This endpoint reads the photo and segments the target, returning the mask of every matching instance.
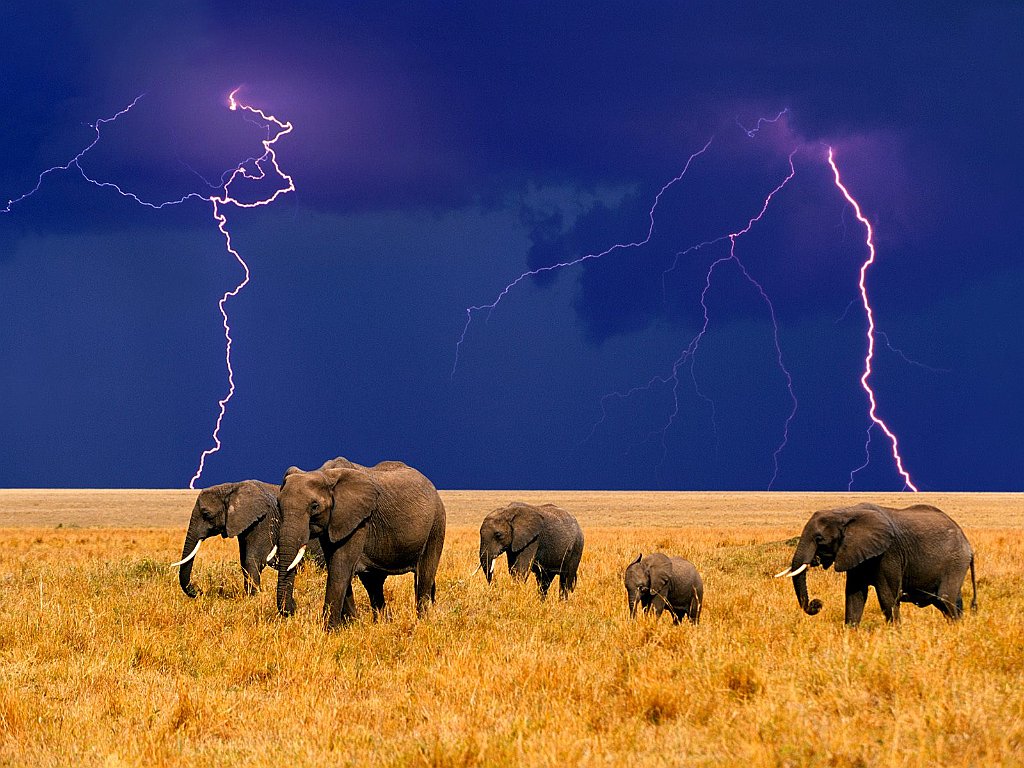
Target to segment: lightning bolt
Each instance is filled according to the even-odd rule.
[[[458,366],[459,354],[475,312],[486,310],[491,313],[509,292],[526,279],[545,273],[559,270],[578,265],[585,262],[602,258],[616,251],[634,249],[646,245],[653,235],[655,224],[655,212],[663,195],[669,189],[683,179],[695,159],[706,152],[713,142],[713,136],[702,148],[690,155],[681,172],[675,177],[663,185],[656,195],[648,213],[649,225],[646,236],[642,240],[631,242],[614,244],[603,251],[584,255],[575,259],[546,266],[524,272],[505,286],[491,303],[468,307],[466,311],[466,322],[456,345],[455,357],[450,377],[453,381]]]
[[[237,88],[229,94],[229,109],[233,111],[241,110],[260,117],[268,126],[272,124],[277,127],[277,132],[263,140],[264,153],[252,162],[257,171],[251,174],[246,168],[247,163],[243,162],[236,167],[222,187],[222,194],[208,198],[212,205],[212,214],[225,241],[226,250],[236,259],[243,269],[244,277],[234,288],[224,293],[217,305],[222,315],[225,339],[225,358],[229,387],[227,394],[218,403],[218,414],[212,436],[213,446],[202,452],[196,471],[189,483],[189,488],[194,489],[205,468],[205,462],[208,457],[220,450],[222,444],[219,435],[228,402],[232,399],[235,391],[234,374],[231,362],[231,350],[233,342],[226,306],[228,299],[236,296],[250,281],[250,271],[248,265],[233,246],[226,216],[221,210],[221,206],[232,205],[241,208],[253,208],[271,204],[281,195],[295,190],[293,179],[280,168],[274,146],[280,138],[292,132],[294,126],[289,122],[283,122],[270,114],[236,100]],[[256,181],[263,180],[266,176],[265,166],[267,162],[285,184],[276,188],[271,195],[251,202],[241,202],[230,193],[231,185],[240,178]]]
[[[859,284],[862,304],[868,321],[867,336],[867,350],[864,362],[864,369],[860,379],[861,385],[868,397],[869,403],[869,416],[873,426],[878,426],[890,441],[892,455],[898,471],[904,481],[905,487],[915,492],[919,490],[914,484],[903,464],[896,435],[878,415],[876,396],[870,384],[875,346],[876,331],[873,310],[869,300],[866,285],[867,272],[876,259],[873,227],[863,214],[859,205],[842,182],[839,170],[835,162],[833,149],[829,146],[827,160],[833,172],[835,185],[853,209],[856,217],[865,227],[868,256],[860,268]],[[851,487],[854,474],[870,462],[870,426],[865,450],[869,457],[867,462],[851,474]]]
[[[773,474],[767,489],[772,489],[778,477],[780,456],[788,443],[790,426],[798,408],[798,402],[794,391],[792,375],[784,363],[775,308],[762,284],[753,277],[736,253],[736,241],[749,232],[765,215],[773,199],[795,176],[794,151],[789,154],[789,172],[783,180],[766,195],[759,213],[749,219],[743,228],[690,247],[678,253],[673,264],[662,276],[676,268],[679,257],[727,239],[730,243],[729,255],[716,258],[709,266],[700,300],[703,316],[702,327],[673,363],[671,373],[654,377],[646,384],[632,389],[625,393],[612,393],[602,398],[602,422],[606,416],[604,401],[610,397],[627,398],[640,391],[648,390],[655,385],[672,383],[673,407],[660,431],[663,463],[667,452],[666,435],[679,413],[679,370],[687,363],[695,393],[711,406],[713,427],[717,438],[714,402],[700,390],[694,368],[697,352],[709,328],[710,320],[707,298],[715,271],[728,262],[734,263],[746,281],[753,286],[767,306],[773,329],[773,341],[778,365],[784,376],[791,404],[791,408],[784,423],[782,439],[773,453]]]
[[[240,102],[236,97],[240,89],[236,88],[228,95],[228,109],[247,113],[245,121],[267,126],[267,137],[262,141],[263,153],[256,157],[250,157],[222,174],[218,194],[205,195],[193,192],[176,199],[157,202],[146,200],[115,183],[98,179],[89,175],[81,165],[82,158],[100,141],[102,126],[114,122],[132,110],[146,94],[140,94],[128,105],[113,115],[88,124],[95,134],[90,143],[65,164],[47,168],[38,175],[35,185],[28,191],[16,198],[8,200],[6,205],[0,212],[9,214],[15,205],[38,192],[47,176],[54,173],[76,169],[84,180],[102,189],[110,189],[140,205],[155,209],[181,204],[193,199],[211,203],[213,220],[224,238],[226,250],[242,266],[244,277],[234,288],[225,292],[217,304],[222,316],[225,338],[225,362],[228,374],[229,392],[218,402],[219,410],[212,436],[213,447],[203,451],[199,459],[198,468],[188,484],[191,490],[204,471],[205,459],[222,448],[219,434],[227,404],[235,393],[234,374],[231,361],[232,336],[226,306],[227,300],[236,296],[250,282],[250,271],[248,265],[233,246],[226,216],[222,208],[231,205],[240,208],[253,208],[270,204],[282,195],[295,190],[293,179],[280,168],[274,146],[280,138],[292,132],[293,126],[260,109]],[[232,186],[237,180],[261,181],[267,179],[268,167],[282,182],[267,196],[250,201],[239,200],[232,191]],[[276,133],[271,131],[270,125],[275,126]],[[261,119],[263,124],[256,122],[255,118]]]
[[[789,112],[789,108],[785,107],[773,118],[758,118],[757,122],[753,128],[747,128],[739,121],[739,117],[736,118],[736,123],[745,134],[750,138],[754,138],[761,129],[762,125],[766,123],[772,124],[776,122]]]

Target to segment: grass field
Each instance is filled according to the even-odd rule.
[[[296,578],[298,613],[286,621],[275,616],[273,571],[264,571],[264,592],[252,599],[243,597],[235,541],[209,540],[199,553],[194,579],[205,592],[197,601],[185,598],[168,563],[178,558],[194,493],[177,491],[0,491],[0,765],[530,765],[963,766],[1024,764],[1024,503],[1015,495],[921,494],[961,522],[977,553],[980,612],[948,626],[937,610],[904,606],[902,626],[887,627],[872,595],[861,627],[851,631],[842,626],[842,576],[815,570],[809,576],[810,593],[826,604],[816,617],[801,615],[789,581],[770,578],[789,563],[794,538],[813,509],[864,500],[910,503],[907,495],[446,492],[449,532],[439,574],[437,604],[427,620],[415,621],[411,576],[389,579],[390,619],[373,624],[361,586],[355,591],[364,615],[350,627],[325,635],[318,622],[326,576],[308,568]],[[489,588],[476,568],[477,526],[485,512],[514,498],[557,502],[578,515],[587,538],[578,587],[569,602],[539,601],[533,584],[514,584],[502,570]],[[687,556],[702,573],[707,588],[700,626],[628,619],[621,571],[637,553],[658,550]]]

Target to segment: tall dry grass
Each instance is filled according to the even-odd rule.
[[[181,550],[181,530],[6,528],[0,562],[0,763],[7,765],[431,765],[678,765],[951,766],[1020,764],[1024,748],[1024,577],[1024,544],[1019,529],[965,526],[978,554],[980,613],[948,626],[936,610],[904,606],[902,626],[885,626],[873,596],[860,629],[842,626],[842,576],[814,571],[809,588],[826,606],[816,618],[800,614],[790,583],[769,577],[789,562],[794,525],[717,526],[691,518],[681,527],[585,527],[587,541],[578,588],[569,602],[539,601],[533,584],[513,584],[502,570],[491,587],[476,573],[476,531],[466,526],[450,528],[438,581],[438,602],[428,620],[416,622],[410,576],[388,580],[389,620],[372,623],[361,586],[356,596],[364,615],[350,627],[325,635],[318,624],[325,576],[307,569],[296,580],[297,615],[284,621],[274,613],[274,572],[265,570],[264,592],[252,599],[243,596],[235,543],[213,539],[200,551],[195,580],[205,593],[194,602],[182,595],[168,563]],[[706,601],[700,626],[628,619],[621,572],[638,551],[679,553],[694,561],[705,579]]]

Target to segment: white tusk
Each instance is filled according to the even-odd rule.
[[[277,553],[278,547],[275,545],[267,556],[266,558],[266,562],[269,563]]]
[[[305,544],[299,551],[291,564],[287,570],[290,571],[295,568],[302,559],[306,548]]]
[[[792,572],[792,568],[791,566],[774,575],[774,578],[779,578],[790,575],[791,570]]]
[[[795,570],[788,574],[789,577],[794,577],[801,573],[808,568],[808,564],[805,563]]]
[[[170,564],[169,568],[170,567],[174,567],[182,565],[195,557],[202,543],[202,540],[200,540],[190,554],[182,559],[174,563]]]
[[[489,565],[489,574],[493,576],[496,561],[492,560]]]

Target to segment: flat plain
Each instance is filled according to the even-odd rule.
[[[318,620],[326,575],[306,566],[296,580],[297,615],[282,621],[274,607],[275,573],[268,568],[260,595],[244,597],[234,540],[209,539],[198,555],[194,580],[204,593],[194,601],[183,596],[170,563],[178,558],[194,491],[0,490],[0,765],[556,765],[943,766],[1024,765],[1024,497],[1012,494],[866,494],[447,491],[448,535],[438,579],[438,601],[427,620],[416,622],[410,576],[388,579],[389,617],[374,623],[362,587],[355,588],[361,618],[339,632],[323,633]],[[815,618],[800,613],[790,581],[770,578],[789,563],[795,538],[813,510],[861,501],[901,505],[921,501],[938,505],[960,522],[976,550],[980,611],[950,626],[936,610],[904,606],[901,626],[886,626],[872,594],[860,628],[842,626],[843,576],[815,569],[808,578],[810,593],[826,603]],[[578,515],[587,539],[578,586],[570,601],[539,600],[534,583],[516,584],[500,569],[492,586],[477,572],[477,524],[486,512],[513,499],[556,502]],[[700,626],[628,617],[621,573],[637,553],[657,550],[682,555],[695,562],[707,586]]]

